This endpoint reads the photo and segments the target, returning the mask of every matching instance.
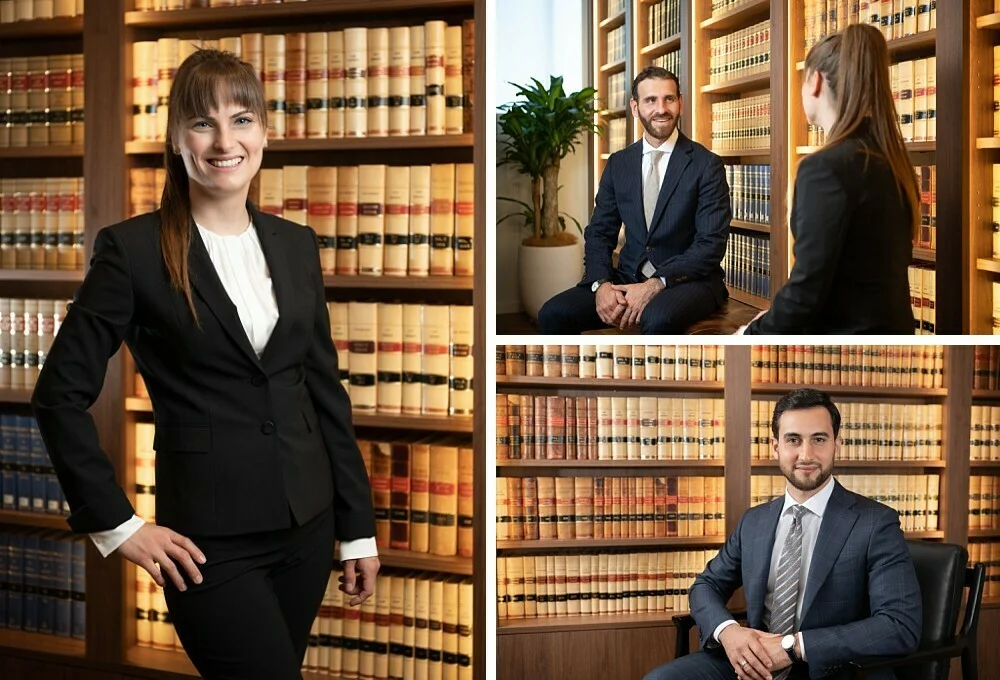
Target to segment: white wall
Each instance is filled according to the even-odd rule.
[[[494,100],[498,105],[514,100],[516,91],[509,83],[526,84],[534,77],[547,86],[550,75],[563,76],[566,92],[575,92],[589,84],[586,44],[588,35],[584,3],[589,0],[498,0],[495,6],[495,73]],[[496,239],[496,313],[501,314],[520,311],[517,271],[518,249],[521,238],[528,233],[515,227],[515,220],[511,219],[499,226]],[[559,179],[562,188],[559,195],[560,209],[586,225],[593,207],[589,195],[589,147],[585,139],[562,163]],[[530,181],[512,168],[500,167],[496,169],[496,195],[517,198],[530,203]],[[516,211],[511,208],[514,204],[498,201],[496,209],[497,219]]]

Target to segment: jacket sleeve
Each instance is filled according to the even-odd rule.
[[[124,244],[112,229],[104,228],[97,236],[89,271],[78,290],[47,356],[32,395],[31,406],[56,473],[71,510],[68,522],[73,531],[84,533],[104,531],[120,526],[134,515],[133,507],[116,480],[114,466],[101,448],[94,420],[88,411],[102,391],[109,359],[118,351],[133,315],[134,303],[130,264]]]
[[[867,556],[869,606],[871,614],[869,618],[843,625],[802,631],[804,644],[808,651],[810,677],[817,678],[837,672],[846,662],[869,656],[903,655],[915,651],[919,643],[922,626],[922,604],[919,586],[913,564],[896,513],[886,508],[876,519],[876,524],[870,539]]]
[[[793,250],[795,262],[788,281],[777,294],[768,312],[748,326],[746,334],[769,334],[809,332],[818,322],[817,317],[829,294],[841,254],[849,220],[848,196],[840,179],[829,165],[820,157],[808,159],[800,165],[795,186],[792,232],[795,240]]]
[[[719,646],[712,636],[717,627],[723,622],[733,618],[725,605],[742,585],[742,546],[741,535],[745,514],[736,529],[730,536],[716,557],[709,561],[703,572],[697,576],[689,591],[689,597],[691,613],[698,625],[700,643],[702,650],[710,650]]]
[[[612,257],[617,246],[622,223],[616,196],[613,175],[617,154],[612,154],[602,174],[595,202],[595,207],[590,221],[584,231],[584,260],[585,270],[584,277],[579,285],[591,285],[595,280],[605,279],[610,280],[613,274]]]
[[[725,255],[732,216],[730,194],[723,164],[718,155],[710,154],[699,182],[697,210],[695,216],[695,238],[686,251],[670,259],[656,269],[655,275],[665,277],[668,287],[689,281],[706,279],[716,271]]]
[[[312,262],[313,278],[316,289],[316,304],[313,337],[305,362],[306,386],[316,409],[322,434],[331,463],[335,492],[334,508],[338,540],[347,541],[375,536],[375,522],[370,483],[352,426],[350,397],[339,380],[338,358],[332,338],[321,270],[318,243],[315,232],[309,228],[313,246]]]

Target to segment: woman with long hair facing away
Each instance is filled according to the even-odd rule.
[[[827,138],[823,148],[803,159],[798,167],[789,225],[794,239],[794,264],[787,283],[779,290],[769,310],[759,316],[744,329],[749,334],[806,333],[877,333],[914,334],[907,271],[912,259],[912,246],[919,224],[919,195],[915,172],[900,133],[890,85],[890,63],[885,39],[878,29],[868,25],[852,25],[819,41],[808,53],[803,76],[802,103],[809,122],[825,129]]]
[[[170,91],[166,141],[166,180],[160,210],[100,230],[89,267],[38,379],[31,404],[72,512],[68,521],[73,531],[89,534],[104,557],[115,551],[145,570],[163,588],[174,627],[191,660],[204,678],[299,679],[310,630],[330,577],[336,538],[344,568],[341,587],[355,607],[371,595],[379,567],[369,480],[353,431],[349,398],[339,381],[337,356],[331,336],[316,236],[312,230],[260,211],[247,199],[250,184],[260,167],[268,129],[263,89],[252,67],[229,53],[202,49],[181,63]],[[138,518],[100,445],[89,409],[102,390],[108,361],[125,341],[145,381],[155,414],[156,525]]]

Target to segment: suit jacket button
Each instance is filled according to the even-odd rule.
[[[652,251],[652,247],[648,246],[645,249],[646,252],[650,252]]]
[[[253,386],[262,386],[265,382],[265,376],[262,374],[258,374],[251,377],[251,382]]]
[[[261,432],[266,435],[269,435],[273,433],[275,429],[275,424],[271,421],[265,421],[261,426]]]

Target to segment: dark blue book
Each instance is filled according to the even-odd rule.
[[[25,416],[15,416],[15,437],[16,443],[15,447],[17,458],[17,496],[16,503],[18,511],[30,512],[31,508],[32,482],[31,476],[33,465],[31,453],[31,436],[29,424],[30,419]]]
[[[72,553],[71,594],[72,600],[71,637],[78,639],[85,640],[86,622],[86,603],[85,592],[86,582],[85,561],[86,547],[85,543],[86,537],[72,540]]]
[[[39,632],[39,597],[40,575],[40,557],[41,549],[39,532],[31,532],[26,535],[24,541],[24,591],[23,620],[22,629],[29,632]]]
[[[2,485],[0,489],[2,493],[2,508],[6,510],[14,510],[17,506],[16,500],[17,496],[17,467],[16,438],[16,416],[3,414],[0,417],[0,466],[3,470]]]
[[[36,421],[32,418],[27,418],[27,428],[30,435],[31,458],[32,462],[31,478],[32,482],[31,511],[37,513],[45,513],[48,481],[48,476],[50,461]]]
[[[8,628],[20,630],[23,625],[24,555],[24,534],[20,532],[13,532],[8,535],[8,576],[9,580],[7,624]]]
[[[55,545],[58,541],[58,535],[54,532],[45,532],[40,538],[39,569],[38,614],[38,633],[53,634],[54,630],[55,608],[54,592],[56,549]]]
[[[8,601],[9,581],[9,539],[7,533],[0,532],[0,628],[5,628],[7,625]]]
[[[70,637],[71,633],[72,611],[72,574],[73,544],[71,539],[65,537],[55,542],[54,577],[54,606],[55,610],[54,625],[54,633],[59,636]]]

